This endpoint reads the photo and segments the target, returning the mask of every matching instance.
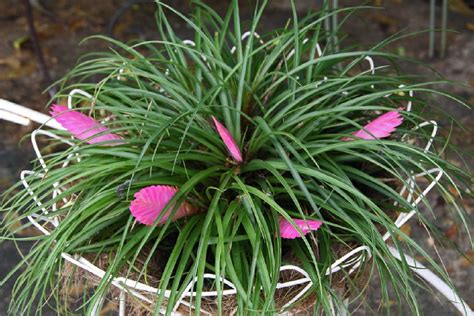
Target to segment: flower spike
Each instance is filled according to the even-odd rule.
[[[152,226],[167,204],[173,197],[178,190],[176,187],[163,185],[155,185],[146,187],[135,193],[134,198],[130,205],[130,211],[137,221],[148,226]],[[193,214],[197,212],[197,208],[194,208],[185,201],[176,211],[171,221],[175,221],[185,216]],[[160,225],[166,222],[174,206],[170,206],[166,211],[166,213],[157,224]]]
[[[395,131],[398,126],[402,124],[403,118],[398,111],[390,111],[378,117],[364,126],[362,129],[355,132],[352,135],[358,138],[369,140],[371,140],[388,137]],[[351,138],[346,137],[342,139],[345,141],[352,140]]]
[[[230,153],[236,162],[241,163],[243,162],[241,152],[235,140],[228,130],[213,116],[212,115],[212,119],[218,132],[220,136],[227,148]]]
[[[114,146],[122,144],[124,142],[108,142],[111,141],[122,140],[121,136],[111,133],[107,133],[109,129],[92,118],[80,112],[68,109],[66,106],[58,105],[51,105],[50,114],[55,118],[57,122],[75,137],[81,140],[87,140],[87,143],[91,144],[98,143],[105,143],[106,146]]]
[[[279,227],[280,225],[280,233],[282,238],[287,239],[294,239],[300,237],[302,237],[300,233],[290,222],[283,218],[280,218]],[[322,221],[316,220],[311,220],[293,219],[296,225],[300,228],[301,232],[305,235],[311,231],[315,231],[319,229],[322,224]]]

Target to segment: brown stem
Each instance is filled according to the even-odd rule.
[[[47,67],[42,50],[40,46],[36,30],[34,24],[34,19],[31,4],[29,0],[22,0],[26,11],[26,16],[30,34],[34,50],[37,60],[39,68],[43,76],[44,83],[48,85],[52,83],[52,79],[51,78]],[[56,93],[55,88],[51,88],[47,90],[49,94],[52,98]]]

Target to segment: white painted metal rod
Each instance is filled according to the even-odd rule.
[[[46,125],[51,128],[62,130],[64,129],[60,124],[47,115],[30,109],[24,106],[16,104],[12,102],[2,99],[0,99],[0,119],[2,119],[22,125],[26,126],[33,122]]]
[[[474,316],[473,312],[465,301],[457,295],[453,288],[452,288],[436,275],[419,262],[414,259],[406,254],[403,254],[403,258],[414,272],[416,273],[447,298],[452,305],[464,316]],[[402,260],[400,253],[398,250],[388,245],[391,254],[399,260]]]

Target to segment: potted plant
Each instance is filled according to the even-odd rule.
[[[445,145],[436,135],[437,124],[420,116],[430,94],[445,94],[432,87],[436,82],[410,83],[392,67],[375,67],[374,58],[382,64],[396,62],[400,57],[380,50],[388,41],[366,51],[336,50],[332,33],[323,31],[323,22],[333,13],[317,12],[302,19],[295,14],[287,27],[259,36],[259,21],[266,6],[257,7],[248,32],[242,27],[236,0],[223,18],[199,1],[191,18],[160,2],[156,17],[161,39],[127,45],[98,35],[115,49],[79,63],[60,84],[61,89],[50,109],[52,128],[42,127],[31,134],[37,157],[33,170],[23,172],[21,182],[5,194],[3,209],[7,215],[21,210],[21,216],[43,233],[19,266],[25,268],[17,280],[10,309],[12,314],[33,314],[34,298],[42,303],[53,302],[63,314],[72,283],[81,283],[80,296],[87,315],[96,315],[107,300],[117,300],[121,314],[141,313],[252,314],[294,312],[344,313],[347,308],[345,298],[365,292],[361,281],[376,270],[382,279],[383,292],[391,284],[397,295],[404,298],[414,312],[419,312],[413,292],[414,271],[452,298],[461,312],[470,313],[469,307],[438,277],[430,274],[411,258],[416,254],[425,257],[435,272],[447,281],[447,276],[425,251],[399,228],[429,202],[425,197],[431,189],[441,190],[444,198],[454,200],[448,186],[461,193],[470,177],[461,169],[445,160],[436,148]],[[174,13],[196,33],[192,41],[178,38],[166,16]],[[14,237],[13,223],[5,215],[5,236]],[[40,150],[37,138],[48,138],[49,153]]]

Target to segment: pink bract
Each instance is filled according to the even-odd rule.
[[[280,225],[280,234],[282,238],[287,239],[292,239],[302,237],[300,233],[290,222],[283,218],[280,218],[279,227]],[[305,235],[311,231],[315,231],[319,229],[322,224],[322,221],[316,220],[311,220],[293,219],[296,225],[300,228],[301,232]]]
[[[86,140],[86,142],[90,144],[99,143],[103,143],[107,146],[113,146],[123,144],[123,142],[116,142],[123,139],[120,136],[110,133],[108,128],[103,125],[92,118],[78,111],[68,109],[66,106],[58,105],[51,105],[50,113],[56,120],[60,124],[75,137],[81,140]]]
[[[171,200],[178,190],[176,187],[164,185],[155,185],[146,187],[135,193],[134,198],[130,205],[130,210],[132,214],[138,222],[146,225],[151,226],[162,212],[167,203]],[[193,213],[193,210],[188,203],[184,202],[176,211],[172,219],[174,221],[185,216]],[[173,209],[172,205],[166,210],[166,214],[161,218],[157,224],[160,225],[166,222],[170,213]]]
[[[388,137],[395,131],[398,126],[402,124],[403,118],[398,111],[390,111],[378,117],[364,126],[362,129],[353,133],[353,136],[357,137],[362,139],[371,140]],[[351,138],[343,138],[344,141],[352,140]]]
[[[230,153],[236,162],[241,163],[243,162],[241,152],[235,140],[228,130],[213,116],[212,115],[212,119],[218,132],[220,136],[227,148]]]

